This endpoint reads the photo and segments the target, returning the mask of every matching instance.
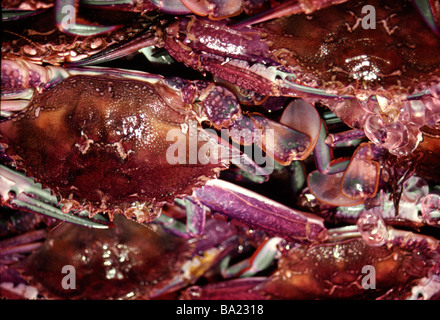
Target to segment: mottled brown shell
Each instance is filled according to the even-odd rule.
[[[308,247],[300,246],[292,249],[278,261],[278,269],[269,279],[264,288],[265,292],[284,299],[307,299],[316,298],[335,299],[359,297],[377,296],[396,285],[411,281],[411,277],[420,277],[428,269],[423,264],[422,258],[417,257],[397,246],[390,248],[385,245],[378,247],[369,246],[359,239],[352,239],[341,242]],[[363,281],[369,285],[373,284],[367,277],[373,275],[372,270],[374,270],[374,290],[369,290],[363,287]]]
[[[153,229],[144,227],[121,218],[115,217],[115,227],[107,230],[94,230],[86,231],[81,227],[70,224],[63,224],[51,232],[51,237],[37,250],[17,267],[25,278],[38,288],[38,292],[49,298],[58,299],[118,299],[131,298],[146,299],[171,282],[173,276],[180,274],[183,265],[187,260],[194,246],[176,237],[171,237],[164,230],[157,226]],[[75,268],[75,288],[64,289],[66,273],[72,276],[72,269],[64,269],[66,265]]]
[[[323,89],[341,94],[363,94],[363,91],[373,94],[377,90],[406,95],[414,92],[420,91],[440,82],[440,40],[427,26],[410,1],[395,1],[374,0],[370,1],[349,1],[340,5],[330,7],[308,14],[298,14],[274,20],[258,25],[265,40],[273,54],[278,60],[297,74],[296,82],[302,85]],[[374,9],[375,24],[369,23],[367,15],[370,11],[362,9],[367,6]]]
[[[100,211],[123,212],[128,216],[135,216],[139,222],[153,220],[163,203],[172,201],[176,197],[192,193],[193,188],[202,185],[206,179],[213,178],[223,165],[219,162],[212,164],[170,164],[167,158],[167,150],[175,141],[166,137],[171,129],[182,129],[191,118],[194,122],[194,114],[188,105],[178,104],[177,94],[160,82],[153,84],[145,82],[114,77],[73,76],[65,80],[53,89],[35,97],[25,111],[0,125],[0,134],[9,146],[8,153],[15,156],[21,169],[41,183],[55,191],[68,204],[84,206],[93,213]],[[203,144],[198,140],[197,149]],[[189,132],[183,132],[188,140]]]

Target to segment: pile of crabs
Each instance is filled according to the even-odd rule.
[[[2,37],[0,135],[0,297],[20,299],[436,299],[440,298],[440,4],[436,1],[385,0],[355,1],[338,0],[238,1],[108,1],[2,1]]]

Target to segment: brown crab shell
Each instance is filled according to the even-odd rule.
[[[292,15],[257,25],[263,41],[267,43],[274,57],[297,75],[295,82],[304,86],[322,89],[329,93],[367,96],[377,94],[406,96],[426,89],[440,82],[440,38],[429,29],[410,1],[369,0],[369,1],[352,1],[306,14]],[[375,23],[370,21],[364,8],[374,8]]]
[[[190,256],[195,245],[176,237],[171,236],[158,226],[146,227],[117,216],[114,221],[114,228],[105,230],[91,230],[85,233],[83,227],[67,224],[63,224],[53,230],[42,246],[26,259],[19,263],[16,268],[29,283],[37,288],[38,292],[49,299],[147,299],[161,288],[165,287],[173,278],[181,273],[182,267]],[[67,278],[75,276],[74,280],[67,281]]]
[[[264,292],[278,298],[289,299],[309,299],[313,298],[330,299],[355,299],[372,297],[376,298],[392,288],[396,290],[406,283],[410,283],[416,278],[422,277],[428,272],[430,263],[426,263],[423,259],[397,246],[391,247],[385,246],[370,246],[361,240],[355,238],[336,243],[329,243],[318,246],[300,246],[289,251],[279,260],[278,269],[268,280],[263,287]],[[374,290],[369,290],[371,283],[371,270],[374,270]]]
[[[160,82],[154,84],[114,77],[71,76],[51,90],[35,96],[25,111],[0,124],[0,136],[9,147],[7,152],[17,160],[18,167],[56,193],[68,207],[65,208],[87,209],[93,214],[99,212],[122,213],[141,222],[149,222],[158,215],[163,204],[191,193],[193,188],[201,186],[208,179],[214,178],[225,166],[221,161],[205,164],[198,162],[192,165],[188,158],[190,152],[186,152],[186,163],[172,165],[167,157],[167,151],[175,142],[175,137],[168,138],[167,134],[172,130],[181,132],[188,145],[190,135],[182,129],[191,118],[195,123],[195,115],[190,106],[183,103],[177,94]],[[197,152],[205,142],[197,141]]]

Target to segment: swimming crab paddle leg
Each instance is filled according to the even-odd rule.
[[[361,204],[367,199],[375,196],[378,188],[380,173],[380,165],[375,159],[375,152],[372,143],[363,143],[357,148],[348,165],[346,161],[337,161],[330,169],[328,174],[323,173],[318,170],[311,172],[308,177],[307,181],[310,191],[321,201],[330,205],[343,206],[353,206]]]

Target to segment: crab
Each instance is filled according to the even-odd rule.
[[[203,185],[204,181],[215,177],[233,155],[214,144],[207,130],[202,131],[201,122],[208,119],[214,127],[233,130],[232,136],[235,141],[241,141],[248,131],[255,135],[253,139],[269,154],[279,161],[286,162],[306,157],[312,152],[314,138],[307,134],[310,130],[297,131],[286,125],[276,123],[260,115],[250,113],[245,120],[240,113],[240,107],[233,94],[225,88],[200,81],[192,83],[179,78],[164,79],[157,75],[130,72],[121,70],[79,69],[68,70],[59,68],[57,75],[67,74],[66,79],[52,88],[50,82],[42,84],[51,89],[34,97],[24,110],[1,123],[0,130],[3,140],[8,146],[9,154],[16,159],[19,167],[25,170],[45,186],[60,194],[66,205],[88,210],[92,214],[101,211],[112,214],[122,213],[142,223],[153,220],[164,203],[191,193],[193,188]],[[35,78],[43,79],[56,68],[37,68],[23,62],[4,60],[2,66],[6,86],[25,80],[28,72],[40,72]],[[261,133],[247,129],[253,122],[260,127]],[[316,113],[311,105],[301,106],[295,108],[306,112],[307,108]],[[5,102],[2,109],[8,111],[16,105]],[[42,145],[30,137],[44,136]],[[32,82],[22,83],[21,87],[40,86]],[[318,124],[320,117],[314,116]],[[12,78],[18,72],[20,76]]]
[[[33,46],[38,43],[20,36],[31,48],[17,50],[12,40],[2,47],[2,91],[10,91],[6,102],[2,101],[1,115],[7,117],[0,125],[4,150],[3,162],[25,171],[41,185],[5,167],[1,167],[3,204],[50,215],[94,228],[106,228],[102,223],[82,218],[84,211],[96,218],[104,211],[113,219],[116,212],[142,223],[154,221],[165,226],[172,234],[186,238],[204,236],[203,226],[219,213],[243,225],[241,231],[258,247],[253,257],[239,264],[238,271],[223,271],[229,277],[245,276],[251,278],[210,285],[206,289],[242,286],[235,297],[320,298],[356,296],[364,292],[351,289],[359,286],[361,264],[396,266],[390,257],[397,255],[404,265],[412,250],[421,253],[425,268],[421,272],[384,285],[385,290],[398,286],[408,289],[416,278],[436,279],[438,266],[438,238],[393,228],[403,225],[408,228],[438,228],[436,187],[438,179],[430,170],[436,163],[434,144],[438,143],[438,121],[439,55],[425,56],[424,51],[438,52],[440,43],[436,30],[438,16],[433,5],[433,22],[425,24],[408,1],[385,5],[377,1],[355,4],[343,1],[322,1],[305,8],[306,2],[289,1],[255,18],[241,22],[181,16],[174,20],[162,14],[152,28],[145,32],[143,28],[154,21],[149,16],[140,18],[138,25],[131,27],[123,44],[114,39],[121,27],[95,31],[85,48],[81,40],[54,46],[49,43]],[[227,170],[240,182],[266,181],[270,172],[245,153],[231,153],[238,143],[259,148],[276,161],[273,166],[293,174],[295,194],[305,199],[302,206],[283,205],[258,194],[214,178],[236,157],[241,171]],[[172,57],[192,68],[212,75],[215,82],[168,77],[132,70],[83,66],[126,56],[152,45],[165,48]],[[352,279],[334,279],[325,263],[318,267],[328,269],[328,275],[316,283],[314,292],[296,295],[297,280],[313,278],[308,273],[320,251],[335,251],[338,246],[374,257],[360,262],[344,256],[358,275]],[[423,214],[405,209],[402,194],[405,182],[420,175],[429,180],[426,193],[413,199]],[[168,157],[181,150],[180,144],[165,138],[170,131],[185,147],[191,144],[191,134],[203,138],[195,140],[195,154],[203,156],[203,163],[191,162],[191,153],[178,157]],[[360,28],[365,4],[376,8],[378,28],[371,30]],[[177,198],[185,198],[186,227],[181,226],[168,209]],[[348,126],[347,132],[332,132],[331,116],[321,105],[326,106]],[[304,41],[302,34],[312,30],[331,31],[314,41]],[[280,269],[266,279],[251,277],[275,264]],[[417,37],[399,25],[411,20],[412,30],[424,30],[423,37]],[[318,213],[326,218],[326,223],[350,223],[348,228],[327,228]],[[335,157],[339,145],[349,146],[350,157]],[[297,268],[297,251],[312,257]],[[379,50],[376,39],[384,40],[390,50]],[[332,55],[342,45],[345,51],[339,60]],[[301,274],[294,280],[284,282],[286,273]],[[218,131],[226,132],[227,140],[217,136]],[[280,241],[287,241],[285,250],[279,247]],[[130,108],[117,107],[121,100]],[[301,161],[308,167],[304,177]],[[327,16],[342,17],[328,22]],[[152,113],[143,103],[154,106]],[[54,194],[41,187],[51,187]],[[229,156],[221,159],[222,150]],[[105,35],[114,40],[103,41]],[[154,172],[164,175],[158,179]],[[280,295],[273,293],[281,287]]]
[[[205,237],[188,240],[170,235],[164,228],[156,224],[148,228],[117,215],[114,221],[114,228],[104,230],[92,229],[85,233],[84,227],[72,224],[64,224],[49,234],[44,230],[40,230],[16,237],[14,241],[2,241],[2,262],[11,268],[2,271],[2,281],[0,285],[2,297],[35,299],[39,298],[60,299],[155,299],[168,296],[193,283],[227,254],[233,251],[241,241],[234,227],[223,221],[211,220],[207,222]],[[14,263],[18,253],[16,248],[34,245],[33,253],[19,263]],[[63,281],[68,272],[59,272],[67,264],[75,274],[75,280]],[[212,232],[218,230],[223,232]]]
[[[48,235],[45,230],[35,230],[2,241],[2,259],[8,266],[1,276],[8,281],[1,285],[9,297],[37,298],[101,299],[105,298],[134,299],[159,299],[163,298],[236,300],[241,299],[377,298],[381,299],[434,298],[438,295],[439,240],[432,237],[394,228],[385,225],[380,215],[372,211],[364,211],[359,218],[357,225],[327,230],[318,226],[319,219],[309,220],[306,226],[298,219],[289,223],[298,229],[296,241],[287,241],[280,237],[268,237],[269,234],[285,234],[280,230],[258,228],[258,234],[253,235],[245,224],[238,225],[215,219],[208,219],[203,236],[185,240],[173,230],[174,235],[164,232],[171,226],[153,224],[147,229],[119,216],[115,217],[115,229],[103,230],[93,229],[83,233],[84,227],[64,224]],[[191,197],[207,205],[213,199],[212,195],[225,193],[214,189],[229,190],[225,195],[230,201],[221,203],[228,204],[231,208],[217,208],[213,213],[233,212],[237,210],[236,202],[250,201],[249,211],[258,211],[268,214],[270,209],[278,216],[286,215],[289,208],[248,190],[220,180],[210,180],[207,190],[200,189]],[[78,276],[73,288],[65,289],[65,275],[59,271],[66,265],[73,267]],[[250,242],[260,244],[251,257],[233,265],[228,264],[250,250]],[[175,217],[184,205],[166,207],[166,213]],[[33,252],[17,264],[15,260],[29,250]],[[407,184],[406,197],[415,191]],[[23,219],[22,223],[29,227],[29,222]],[[223,281],[212,281],[221,276]],[[103,286],[107,290],[94,290]]]

